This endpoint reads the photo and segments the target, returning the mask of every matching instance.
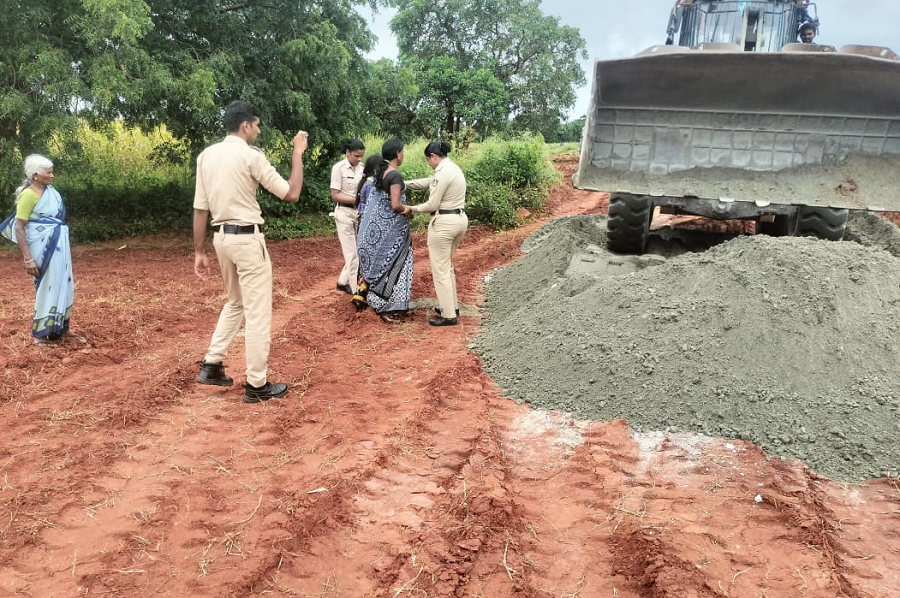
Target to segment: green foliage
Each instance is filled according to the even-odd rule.
[[[542,14],[539,0],[388,0],[398,11],[390,26],[397,37],[401,64],[415,71],[423,100],[419,112],[427,128],[433,127],[436,120],[441,123],[439,133],[453,136],[465,127],[473,127],[483,135],[497,130],[498,123],[512,117],[515,130],[551,133],[559,124],[575,101],[575,88],[585,82],[579,60],[587,58],[585,42],[575,28],[560,25],[557,18]],[[443,118],[435,118],[439,110]]]
[[[435,56],[422,63],[412,62],[421,98],[417,111],[420,126],[438,137],[443,130],[452,134],[458,133],[464,125],[482,131],[500,129],[505,125],[509,108],[509,96],[502,82],[487,68],[463,70],[457,59],[447,56]]]
[[[581,139],[585,123],[585,117],[580,118],[554,127],[549,135],[545,134],[544,137],[548,143],[559,143],[570,142],[580,144]]]
[[[288,217],[275,217],[266,219],[266,237],[274,239],[285,239],[305,237],[327,237],[335,234],[335,223],[333,218],[324,213],[303,213],[292,215]]]
[[[410,68],[387,59],[382,59],[370,64],[362,91],[362,104],[367,108],[363,111],[367,118],[363,130],[386,136],[390,134],[407,140],[428,134],[417,118],[417,109],[419,101],[419,89],[416,82],[416,73]]]
[[[73,241],[81,243],[175,231],[186,231],[190,228],[193,190],[183,185],[159,182],[142,187],[124,189],[120,187],[96,188],[69,185],[61,181],[60,189],[66,203]]]
[[[517,192],[508,185],[498,184],[493,186],[482,184],[474,184],[467,192],[466,212],[471,222],[484,224],[496,230],[512,229],[516,225],[515,210],[514,205]]]
[[[467,182],[466,210],[472,224],[484,224],[496,229],[506,229],[516,226],[516,211],[521,207],[533,212],[543,209],[549,187],[559,181],[559,175],[545,154],[543,140],[538,136],[524,135],[518,138],[509,140],[493,138],[462,150],[454,150],[450,157],[465,171]],[[405,146],[404,162],[400,169],[406,179],[423,178],[433,174],[424,157],[424,150],[428,140],[418,140]],[[418,203],[427,199],[427,191],[410,193],[411,203]]]
[[[164,124],[194,152],[222,134],[221,110],[230,100],[242,98],[259,106],[266,126],[282,131],[310,130],[312,144],[332,149],[349,132],[374,123],[366,113],[363,92],[371,70],[362,54],[372,47],[372,35],[355,6],[366,5],[374,9],[381,0],[270,0],[264,3],[203,0],[34,0],[24,3],[0,0],[6,18],[0,32],[0,189],[12,189],[17,183],[20,157],[36,151],[47,152],[51,134],[65,130],[76,114],[98,126],[118,120],[149,130]]]
[[[534,188],[545,188],[558,180],[558,175],[546,158],[544,152],[544,143],[542,138],[538,136],[524,135],[515,140],[505,141],[493,138],[483,144],[481,159],[473,165],[468,176],[474,180],[492,180],[505,182],[517,189]]]
[[[578,155],[580,152],[580,144],[576,142],[562,142],[558,143],[548,143],[545,147],[545,153],[547,156],[566,155]]]
[[[164,232],[189,234],[194,190],[193,155],[185,144],[162,127],[146,132],[117,123],[101,129],[93,128],[82,122],[73,130],[49,137],[50,156],[56,162],[57,184],[66,202],[75,242],[88,242]],[[542,209],[549,185],[558,180],[539,136],[524,136],[511,140],[493,138],[484,143],[454,149],[450,157],[465,171],[468,183],[467,210],[471,222],[501,229],[516,226],[516,210],[522,207],[534,212]],[[283,202],[261,190],[259,196],[270,239],[334,235],[334,221],[328,214],[335,207],[330,198],[330,169],[341,155],[326,155],[321,148],[314,148],[305,162],[304,193],[300,205]],[[401,171],[407,180],[430,177],[433,173],[423,154],[429,140],[419,138],[406,145]],[[280,132],[266,131],[269,160],[282,162],[290,158],[289,141]],[[368,155],[379,152],[384,139],[364,135]],[[411,204],[427,200],[427,190],[408,194]],[[420,217],[413,222],[414,230],[425,231],[427,220]],[[285,173],[289,167],[282,164],[279,170]]]
[[[172,137],[164,127],[146,133],[138,129],[128,129],[120,123],[114,123],[102,130],[93,129],[82,122],[76,133],[51,135],[50,140],[50,154],[56,165],[57,180],[55,184],[63,195],[72,227],[73,240],[79,242],[105,240],[122,237],[190,228],[190,216],[193,197],[193,181],[187,149],[183,143]]]
[[[539,136],[523,135],[514,139],[492,138],[481,144],[473,144],[465,148],[453,147],[450,157],[464,171],[467,181],[466,210],[472,225],[482,224],[497,229],[506,229],[516,226],[516,211],[521,207],[533,212],[543,209],[550,185],[558,182],[560,177],[545,153],[543,140]],[[424,149],[431,140],[419,138],[404,144],[404,160],[400,170],[406,180],[430,177],[433,173],[424,156]],[[363,140],[367,156],[379,152],[384,139],[367,135]],[[408,202],[414,204],[427,201],[428,190],[408,191]],[[425,225],[417,219],[420,229]]]
[[[521,207],[533,212],[543,210],[548,188],[560,179],[544,152],[544,143],[540,137],[526,135],[514,140],[506,141],[492,139],[483,144],[480,158],[472,164],[467,172],[469,191],[467,199],[467,213],[476,220],[497,228],[510,228],[516,225],[516,211]]]

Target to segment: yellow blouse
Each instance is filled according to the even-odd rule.
[[[32,213],[36,205],[40,199],[40,197],[34,190],[27,188],[18,196],[16,206],[16,219],[29,220]]]

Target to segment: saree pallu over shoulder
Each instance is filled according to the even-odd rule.
[[[40,272],[34,280],[36,294],[35,311],[32,326],[32,333],[35,338],[49,337],[54,339],[67,332],[74,296],[74,286],[71,263],[71,252],[68,227],[65,221],[66,211],[60,194],[51,186],[47,186],[33,210],[25,227],[27,244]],[[16,218],[14,213],[0,224],[0,235],[16,243],[15,222]]]

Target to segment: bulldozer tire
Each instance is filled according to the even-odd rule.
[[[641,254],[646,250],[654,207],[653,203],[648,197],[622,194],[613,194],[610,199],[607,226],[607,249],[619,253]]]
[[[798,236],[809,236],[832,241],[840,241],[844,237],[848,215],[848,209],[825,208],[804,206],[799,209],[797,233]]]
[[[756,228],[757,234],[763,234],[768,236],[777,237],[791,236],[791,230],[792,218],[788,215],[776,215],[773,222],[764,222],[757,219]]]

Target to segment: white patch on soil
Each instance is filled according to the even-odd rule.
[[[576,420],[564,414],[537,410],[530,410],[515,420],[511,424],[504,448],[507,455],[522,464],[537,464],[541,466],[552,465],[569,458],[583,442],[583,434],[591,422]]]

